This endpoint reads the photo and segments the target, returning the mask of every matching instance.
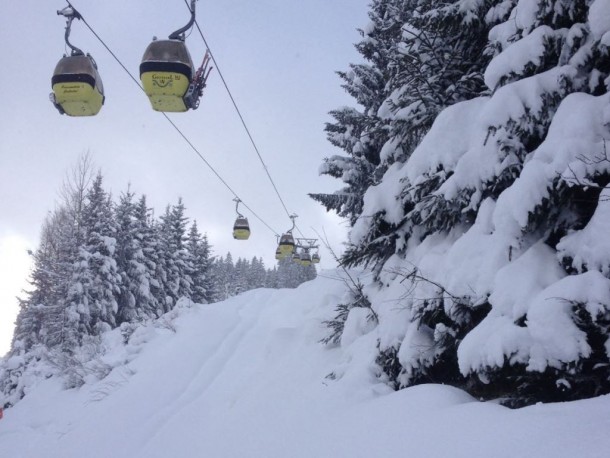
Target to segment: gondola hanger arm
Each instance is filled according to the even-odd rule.
[[[191,28],[195,22],[196,17],[195,6],[197,0],[191,0],[190,10],[191,12],[191,17],[188,23],[183,27],[170,34],[168,38],[170,39],[185,41],[185,32]]]
[[[71,56],[84,55],[83,51],[70,43],[69,38],[71,31],[71,27],[73,19],[82,19],[82,17],[78,11],[68,2],[68,6],[62,9],[57,11],[57,15],[63,16],[67,18],[65,33],[65,41],[67,46],[71,48]]]
[[[289,216],[292,221],[292,228],[287,231],[288,233],[292,234],[292,233],[296,226],[296,224],[295,220],[298,216],[298,215],[294,213]]]
[[[241,201],[242,200],[237,197],[232,200],[236,202],[236,206],[235,208],[238,218],[244,218],[244,216],[240,213],[238,208]]]

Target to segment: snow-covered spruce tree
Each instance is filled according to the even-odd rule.
[[[325,345],[334,346],[341,343],[345,333],[345,338],[351,338],[350,331],[346,332],[346,323],[348,328],[368,323],[373,325],[377,323],[377,318],[366,295],[363,290],[364,286],[361,282],[356,282],[351,278],[345,281],[348,290],[343,301],[336,306],[333,317],[327,320],[322,322],[329,330],[328,334],[319,341]],[[355,324],[348,324],[348,318]],[[352,309],[358,309],[351,313]]]
[[[213,290],[211,274],[211,268],[210,247],[206,236],[201,234],[198,230],[196,221],[193,221],[188,236],[187,247],[192,263],[192,271],[190,274],[192,281],[192,294],[191,299],[197,303],[209,303]]]
[[[70,336],[70,342],[65,342],[68,349],[80,342],[85,335],[97,335],[116,326],[116,316],[118,309],[117,298],[120,292],[121,277],[118,271],[115,257],[117,227],[113,212],[110,197],[103,188],[103,177],[99,172],[87,194],[87,199],[83,212],[84,242],[79,248],[78,257],[74,265],[67,298],[67,306],[68,321],[78,325],[78,334]]]
[[[301,279],[300,283],[313,280],[317,277],[317,272],[316,268],[314,264],[310,264],[309,266],[304,266],[301,272]]]
[[[157,301],[160,307],[159,311],[159,315],[166,313],[172,309],[174,304],[177,299],[177,286],[175,281],[176,273],[173,257],[170,233],[171,233],[171,213],[170,206],[167,205],[164,214],[160,217],[160,221],[156,221],[153,226],[156,243],[157,261],[155,269],[155,279],[158,283],[159,287],[156,292],[158,294]]]
[[[119,203],[116,208],[117,230],[117,245],[115,254],[118,270],[121,276],[120,293],[118,299],[117,324],[139,321],[156,316],[157,305],[152,290],[155,264],[150,258],[150,237],[152,233],[149,228],[148,215],[145,197],[142,197],[138,203],[134,203],[134,193],[128,190],[120,196]]]
[[[210,243],[208,238],[207,233],[203,233],[201,239],[201,254],[202,258],[206,261],[202,263],[204,266],[205,278],[203,279],[202,286],[206,293],[205,299],[207,302],[211,302],[211,298],[213,297],[215,293],[214,289],[215,281],[213,277],[212,267],[213,259],[212,253],[213,251],[213,247]]]
[[[27,293],[27,297],[19,300],[20,308],[16,321],[11,348],[13,354],[28,351],[35,345],[46,341],[51,321],[63,321],[63,310],[59,310],[59,300],[62,295],[57,289],[58,277],[62,278],[64,270],[59,268],[59,261],[53,236],[54,229],[52,224],[57,224],[58,215],[56,211],[54,214],[48,216],[44,223],[39,248],[32,255],[34,259],[34,266],[30,276],[29,284],[31,289]],[[67,277],[63,276],[65,282]]]
[[[248,275],[248,289],[254,289],[266,287],[266,277],[267,273],[264,264],[263,259],[259,258],[253,257],[250,263],[250,269]]]
[[[240,257],[235,264],[235,274],[233,288],[236,295],[246,291],[249,289],[248,279],[251,267],[249,261]]]
[[[610,137],[609,81],[610,1],[516,0],[500,2],[469,2],[483,6],[478,17],[491,27],[488,48],[493,56],[483,76],[491,95],[454,104],[440,113],[427,134],[406,161],[391,164],[379,185],[370,187],[364,197],[363,217],[357,221],[350,235],[352,243],[364,249],[381,236],[396,241],[389,257],[363,257],[362,262],[373,259],[379,276],[367,291],[379,319],[379,362],[389,382],[399,387],[424,382],[452,383],[483,397],[503,397],[508,405],[521,405],[537,401],[577,399],[610,391],[608,345],[610,322],[610,258],[605,235],[610,219],[607,201],[610,165],[606,142]]]
[[[44,223],[39,248],[32,255],[34,259],[34,266],[28,282],[31,288],[27,293],[27,298],[19,299],[20,309],[15,324],[11,348],[19,352],[26,351],[42,341],[42,328],[44,320],[42,316],[53,301],[54,291],[54,255],[52,241],[49,237],[50,233],[50,220],[48,216]]]
[[[353,226],[348,247],[341,261],[345,265],[373,265],[378,275],[388,258],[404,249],[410,228],[405,211],[397,212],[399,193],[404,183],[386,179],[386,174],[402,167],[431,127],[436,116],[446,107],[457,102],[474,98],[489,92],[483,81],[483,71],[490,58],[487,40],[488,32],[497,17],[486,20],[485,15],[492,4],[509,3],[497,1],[482,1],[466,2],[459,0],[439,3],[431,0],[375,2],[370,14],[372,21],[363,33],[365,38],[358,48],[366,59],[372,61],[382,77],[383,99],[375,105],[374,115],[384,134],[373,137],[382,140],[375,145],[375,153],[366,157],[375,157],[374,166],[367,171],[369,179],[364,185],[366,189],[377,189],[373,201],[367,202],[372,193],[360,194],[360,208],[350,220]],[[390,340],[388,351],[397,353],[397,340]],[[346,137],[355,145],[360,137],[369,138],[366,129],[357,139]],[[361,103],[356,91],[352,89],[351,94]],[[382,352],[386,351],[385,344],[381,344]],[[338,138],[344,142],[345,136]]]
[[[165,213],[161,218],[161,222],[157,226],[157,230],[159,254],[159,266],[158,279],[161,285],[161,290],[164,296],[160,301],[164,306],[164,312],[170,311],[181,297],[191,297],[192,291],[192,279],[190,275],[193,269],[189,253],[186,247],[187,237],[186,231],[188,219],[185,215],[185,206],[180,198],[178,204],[171,207],[167,206]]]
[[[144,266],[144,272],[142,281],[148,280],[148,291],[144,288],[144,293],[148,292],[150,294],[141,294],[142,301],[138,303],[138,315],[143,317],[154,318],[159,317],[163,312],[163,307],[159,300],[160,297],[165,297],[161,290],[162,286],[159,280],[161,267],[159,251],[159,241],[157,237],[158,233],[155,229],[155,222],[151,215],[152,210],[148,208],[146,196],[142,195],[135,206],[134,215],[135,219],[134,226],[136,237],[139,246],[141,250],[141,257],[140,261]]]
[[[460,101],[471,99],[489,92],[483,81],[483,72],[489,59],[487,44],[487,36],[491,24],[484,19],[486,10],[493,1],[466,2],[459,0],[439,3],[431,0],[413,2],[399,2],[404,13],[396,19],[401,20],[401,39],[395,46],[393,54],[396,70],[386,84],[391,90],[376,114],[387,124],[388,137],[379,151],[379,164],[376,169],[376,175],[381,176],[395,163],[397,167],[408,159],[429,129],[439,112],[448,106]],[[388,217],[383,210],[371,213],[366,210],[353,225],[359,227],[343,257],[343,262],[347,265],[366,264],[381,265],[396,249],[398,226],[405,221],[395,221],[394,214]],[[384,189],[390,206],[395,196],[395,189]],[[387,187],[387,180],[379,178],[373,185]],[[431,183],[422,183],[422,187],[435,185]]]
[[[22,353],[30,350],[34,344],[41,344],[51,348],[61,345],[68,335],[77,333],[68,319],[66,298],[74,264],[78,256],[79,247],[84,241],[83,212],[86,202],[86,196],[93,177],[93,165],[89,154],[83,154],[77,163],[66,175],[60,191],[60,202],[57,208],[48,215],[43,224],[39,249],[34,254],[34,268],[31,275],[30,288],[26,293],[26,298],[20,300],[20,310],[17,320],[10,354]]]
[[[43,322],[44,345],[50,348],[72,346],[78,341],[79,327],[78,320],[74,320],[75,316],[70,311],[70,306],[67,300],[76,262],[79,258],[79,251],[85,239],[84,210],[86,203],[86,194],[83,194],[83,201],[79,210],[63,206],[54,212],[49,226],[51,230],[48,235],[53,247],[53,253],[50,264],[51,270],[47,271],[53,279],[53,294],[50,298]]]
[[[229,251],[225,257],[219,257],[215,259],[212,265],[212,276],[214,280],[213,290],[215,291],[215,296],[213,302],[223,301],[234,295],[234,289],[233,287],[235,275],[235,268],[232,256]]]
[[[277,262],[278,263],[277,274],[276,281],[277,279],[277,288],[295,288],[304,282],[314,279],[317,275],[316,270],[314,265],[312,265],[305,267],[293,261],[291,257],[289,256]]]
[[[290,256],[288,256],[278,261],[277,278],[277,288],[293,288],[297,286],[297,270],[299,266],[293,262]]]
[[[459,349],[460,368],[485,394],[490,386],[508,391],[516,403],[575,399],[610,392],[610,362],[607,348],[610,335],[610,261],[602,227],[608,227],[607,188],[610,178],[606,141],[610,139],[608,86],[610,73],[608,45],[610,4],[607,0],[585,1],[557,1],[540,1],[536,8],[525,9],[522,1],[512,11],[509,19],[492,31],[491,38],[500,52],[491,63],[485,74],[487,84],[496,91],[486,108],[497,112],[503,97],[512,92],[528,112],[519,117],[505,109],[503,125],[495,124],[496,154],[490,164],[496,171],[485,168],[481,176],[483,184],[474,191],[494,199],[499,193],[492,216],[496,246],[508,253],[509,264],[497,272],[490,300],[493,309],[486,319],[465,338]],[[501,331],[504,362],[475,349],[490,342],[490,328]],[[517,292],[506,289],[511,277],[521,279],[531,294],[524,301]],[[504,162],[513,153],[516,157],[518,179],[504,178]],[[500,191],[488,192],[486,182],[495,175],[501,183]],[[539,275],[536,280],[525,275]]]
[[[187,247],[187,242],[188,238],[187,234],[188,218],[185,214],[186,209],[180,197],[177,204],[172,207],[172,227],[171,234],[172,246],[175,247],[174,257],[178,273],[178,287],[177,294],[178,298],[183,297],[191,298],[192,294],[192,281],[191,274],[194,270],[193,265],[193,261]]]
[[[344,107],[330,112],[335,121],[326,125],[327,138],[332,145],[343,150],[348,156],[334,155],[325,159],[319,173],[343,180],[346,186],[332,194],[309,194],[312,198],[325,206],[328,211],[333,210],[353,224],[362,213],[363,196],[369,186],[377,183],[381,175],[379,169],[381,148],[389,140],[388,121],[378,116],[378,111],[392,91],[391,82],[399,70],[402,61],[396,58],[397,47],[401,40],[403,19],[416,1],[376,0],[371,3],[369,15],[371,23],[364,29],[359,31],[363,38],[355,47],[367,62],[363,64],[352,64],[349,71],[337,73],[344,82],[342,87],[360,104],[359,108]]]
[[[117,265],[117,270],[121,278],[120,291],[117,302],[118,303],[117,322],[119,324],[126,321],[136,321],[137,316],[136,305],[136,296],[138,287],[136,284],[136,274],[139,262],[135,260],[139,250],[138,242],[135,237],[134,229],[135,215],[135,209],[133,201],[134,194],[128,187],[127,191],[121,194],[118,205],[115,210],[117,227],[115,257]]]
[[[277,266],[274,265],[272,269],[267,269],[265,280],[265,287],[268,288],[272,288],[276,289],[278,288],[277,279]]]

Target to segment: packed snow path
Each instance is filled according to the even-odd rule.
[[[127,360],[102,381],[93,381],[76,390],[63,390],[55,378],[39,384],[0,421],[0,455],[13,458],[55,457],[59,458],[186,457],[243,458],[404,457],[495,457],[606,457],[610,448],[610,397],[565,404],[541,405],[514,411],[489,403],[480,403],[455,388],[429,385],[393,392],[377,381],[364,341],[374,337],[374,333],[362,336],[345,348],[326,349],[317,342],[326,333],[320,321],[330,317],[343,292],[344,284],[322,277],[295,290],[254,290],[222,303],[183,308],[166,327],[145,327],[133,334],[127,347],[118,332],[108,334],[106,361]],[[326,377],[335,372],[336,381]]]

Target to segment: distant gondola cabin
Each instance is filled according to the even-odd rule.
[[[303,251],[300,256],[300,264],[305,267],[307,267],[311,265],[312,263],[312,259],[310,253],[306,251]]]
[[[284,233],[280,238],[278,249],[283,257],[290,255],[294,252],[295,248],[295,243],[294,238],[291,233]]]
[[[241,240],[247,240],[250,235],[250,231],[249,224],[247,218],[243,217],[238,217],[235,222],[233,230],[233,235],[234,239]]]

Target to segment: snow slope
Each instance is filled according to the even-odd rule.
[[[15,458],[138,457],[290,458],[310,457],[472,457],[606,457],[610,448],[610,396],[565,404],[539,405],[513,411],[493,403],[480,403],[461,391],[447,386],[426,385],[393,392],[377,380],[370,340],[376,338],[374,331],[360,336],[352,328],[350,338],[342,342],[343,347],[326,348],[317,343],[326,333],[321,321],[330,317],[345,291],[342,282],[320,277],[294,290],[254,290],[221,303],[181,308],[164,318],[165,326],[153,325],[136,330],[126,345],[117,329],[105,336],[106,360],[117,367],[103,381],[92,380],[79,389],[63,390],[59,379],[53,378],[40,382],[0,420],[0,456]],[[324,275],[337,276],[335,271]]]

